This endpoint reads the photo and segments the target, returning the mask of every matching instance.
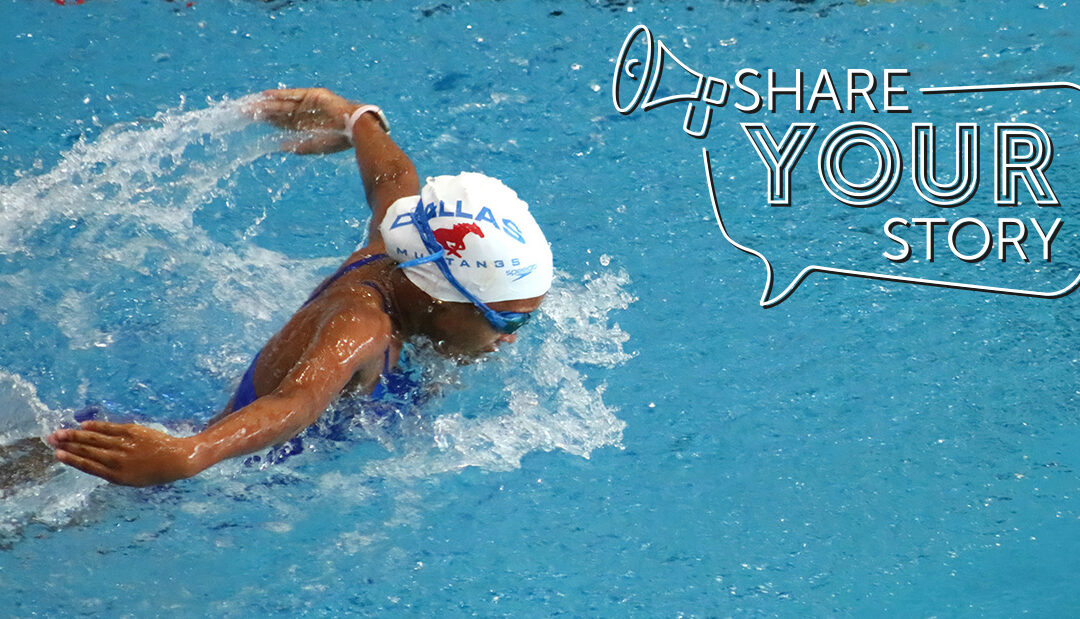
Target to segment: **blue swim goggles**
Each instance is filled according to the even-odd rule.
[[[408,268],[431,262],[435,264],[448,282],[478,309],[495,330],[504,334],[512,334],[531,319],[531,313],[493,310],[465,288],[452,274],[445,257],[445,251],[435,238],[434,234],[428,222],[429,217],[421,199],[413,214],[412,220],[426,249],[431,253],[426,256],[400,263],[398,268]]]

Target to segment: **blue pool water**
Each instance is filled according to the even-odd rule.
[[[573,2],[423,3],[353,2],[147,2],[3,3],[0,40],[6,59],[0,94],[0,445],[45,433],[88,404],[184,432],[206,421],[224,404],[252,354],[364,234],[366,206],[350,157],[297,158],[276,152],[281,135],[241,119],[236,102],[266,87],[318,85],[382,106],[422,175],[477,170],[501,177],[529,201],[554,248],[558,278],[540,317],[513,346],[477,366],[454,367],[419,347],[415,355],[434,396],[380,415],[361,409],[343,437],[309,436],[304,453],[271,467],[225,463],[192,480],[157,489],[119,489],[57,466],[0,493],[0,604],[10,615],[224,615],[288,614],[685,616],[768,615],[1070,616],[1079,608],[1080,515],[1077,296],[1047,301],[816,275],[774,309],[760,309],[763,265],[725,242],[716,224],[702,172],[701,143],[680,133],[681,106],[622,116],[612,108],[610,85],[615,55],[631,27],[644,23],[690,65],[718,74],[731,68],[906,67],[932,84],[1076,80],[1078,8],[1064,1]],[[1075,203],[1077,126],[1072,94],[1046,103],[1014,98],[987,112],[993,120],[1053,107],[1047,126],[1059,151],[1063,220]],[[710,140],[723,205],[760,204],[756,159],[741,167],[723,146],[741,119],[723,109]],[[795,256],[855,261],[808,226],[786,228],[781,238]],[[878,228],[882,219],[828,205],[813,207],[834,225]],[[1076,264],[1075,232],[1064,228],[1059,263]],[[766,244],[780,235],[743,223],[744,236]],[[939,111],[948,124],[972,111],[962,103]]]

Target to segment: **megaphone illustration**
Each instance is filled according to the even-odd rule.
[[[624,41],[616,61],[612,88],[613,102],[617,111],[625,116],[639,107],[645,111],[667,104],[686,101],[687,107],[683,129],[689,135],[696,138],[704,138],[709,131],[713,108],[725,106],[730,87],[725,80],[705,75],[690,68],[676,57],[662,41],[656,41],[648,28],[642,24],[632,29]],[[680,94],[665,94],[671,87],[667,85],[658,100],[657,96],[665,64],[669,60],[675,63],[696,80],[691,92],[687,88]],[[624,76],[639,83],[631,100],[625,105],[620,102],[620,84]],[[638,57],[629,57],[635,41],[644,34],[645,54],[644,64]],[[700,129],[692,129],[695,104],[705,103],[704,119]],[[718,96],[713,97],[713,92],[717,87],[721,88]]]

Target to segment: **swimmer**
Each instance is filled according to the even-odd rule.
[[[516,341],[514,333],[538,308],[552,281],[552,251],[524,201],[498,180],[476,173],[429,178],[421,188],[413,163],[389,136],[388,120],[377,106],[355,104],[323,88],[271,90],[249,109],[254,118],[304,134],[282,147],[297,154],[328,154],[353,148],[372,215],[367,245],[352,253],[253,358],[233,398],[205,430],[189,437],[174,437],[139,424],[84,421],[79,429],[59,429],[46,438],[58,461],[114,483],[135,486],[157,485],[191,477],[221,461],[262,450],[292,438],[315,422],[341,392],[378,394],[386,389],[385,375],[397,364],[403,343],[416,336],[429,338],[438,352],[464,362]]]

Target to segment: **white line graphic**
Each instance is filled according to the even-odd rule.
[[[1045,292],[997,287],[899,276],[870,272],[835,268],[816,265],[810,265],[801,270],[791,283],[776,297],[770,298],[773,286],[773,269],[768,259],[760,252],[740,244],[731,237],[723,222],[716,195],[708,149],[703,148],[702,152],[709,193],[717,223],[725,239],[737,249],[757,257],[764,263],[766,270],[766,282],[759,304],[764,308],[770,308],[780,303],[790,296],[806,277],[815,272],[829,273],[870,279],[991,293],[1052,299],[1063,297],[1073,292],[1080,284],[1080,275],[1064,288],[1051,292]]]

